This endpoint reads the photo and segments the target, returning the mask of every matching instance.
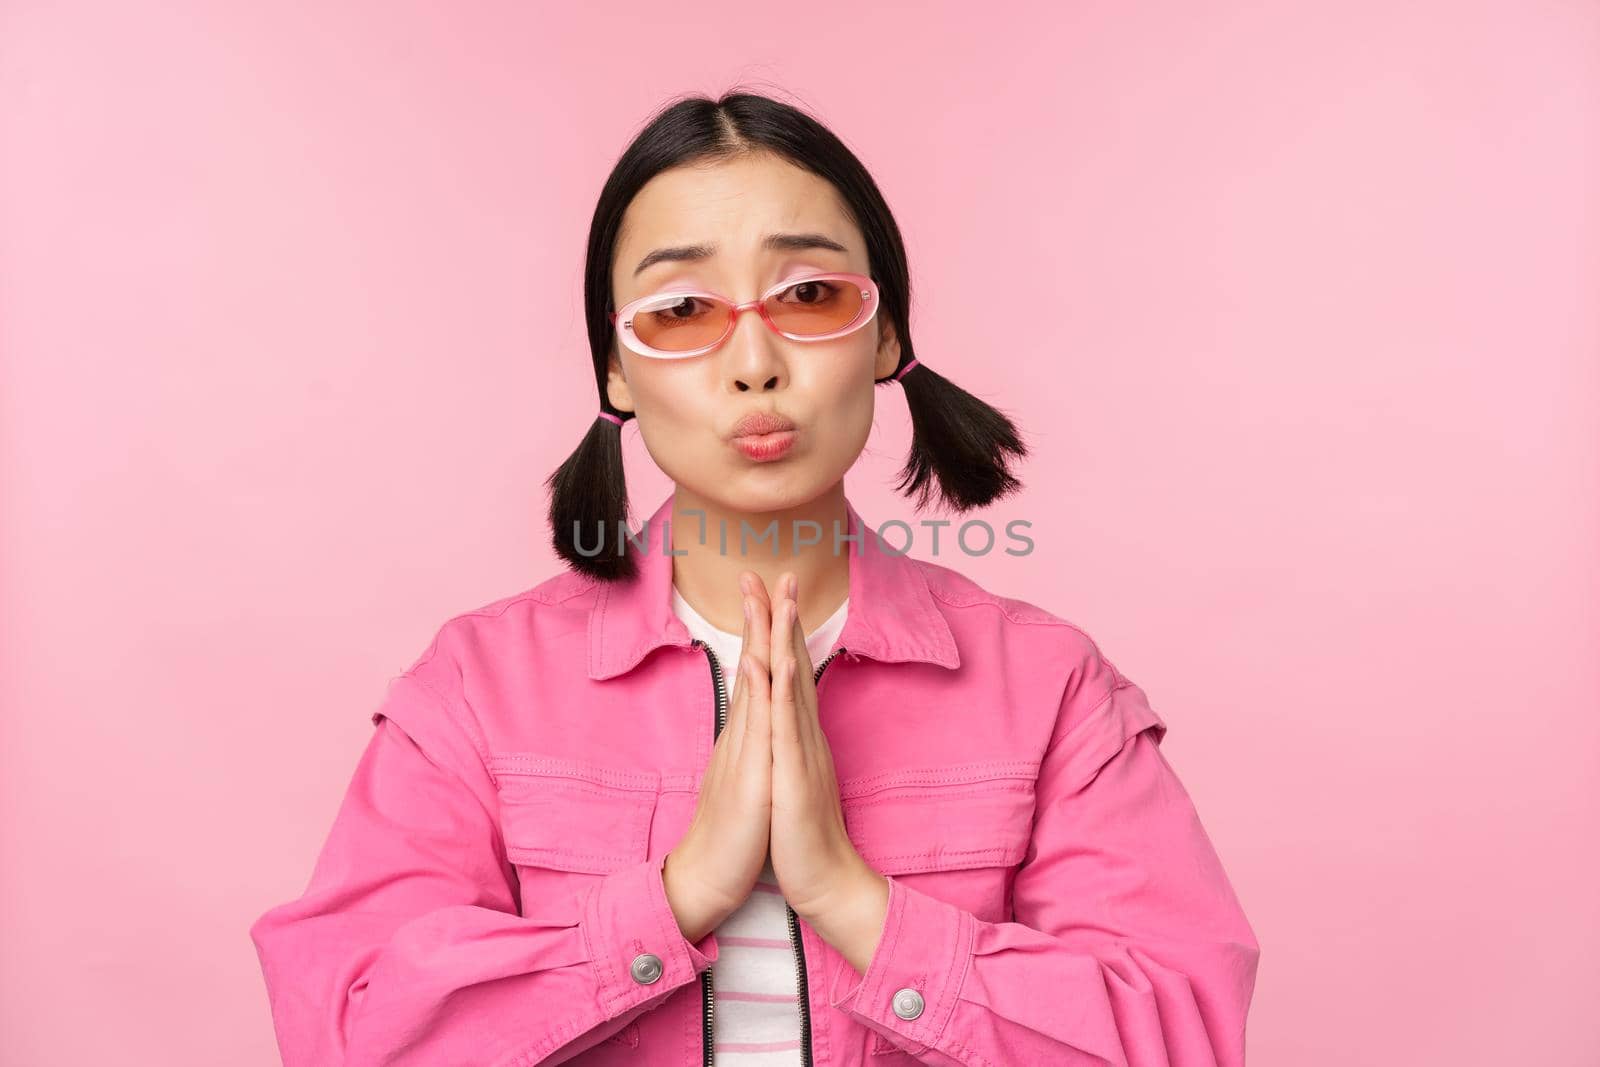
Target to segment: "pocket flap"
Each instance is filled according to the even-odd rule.
[[[493,756],[488,763],[499,784],[501,826],[509,860],[514,864],[583,873],[606,874],[646,859],[650,828],[659,792],[659,774],[646,771],[626,771],[584,761],[522,753]]]
[[[1015,865],[1024,859],[1031,835],[1037,762],[1003,761],[932,770],[912,770],[852,779],[839,785],[847,832],[865,861],[883,875]]]

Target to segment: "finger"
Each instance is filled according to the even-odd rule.
[[[758,700],[753,697],[747,698],[747,712],[748,720],[747,731],[753,753],[752,758],[766,760],[766,766],[770,767],[771,725],[770,698],[770,687],[763,689],[766,676],[764,670],[752,660],[746,659],[746,689],[754,693],[759,692],[768,699]]]
[[[766,770],[770,770],[772,733],[771,687],[765,671],[753,661],[746,660],[747,677],[746,681],[749,692],[750,737],[751,741],[749,759],[765,761]]]
[[[739,662],[735,666],[734,684],[737,692],[746,687],[744,683],[745,674],[743,668],[743,660],[749,655],[753,618],[752,608],[748,596],[741,595],[742,627]]]
[[[813,749],[823,741],[820,725],[817,720],[815,691],[813,679],[814,669],[806,643],[804,628],[798,617],[798,576],[791,573],[786,576],[788,596],[795,619],[791,631],[790,644],[794,667],[792,673],[793,700],[795,705],[797,732],[808,750]]]
[[[765,624],[760,617],[758,603],[752,593],[753,588],[760,584],[758,577],[749,571],[741,573],[739,580],[744,623],[741,648],[742,682],[747,694],[765,674],[764,655],[759,646],[759,635],[765,632]],[[765,707],[753,705],[747,697],[747,729],[753,741],[766,743],[761,747],[764,754],[770,743],[770,721]]]
[[[801,682],[801,690],[804,691],[804,683],[802,677],[809,678],[814,669],[806,643],[804,628],[800,623],[798,617],[798,577],[791,574],[789,578],[789,598],[793,602],[796,618],[796,622],[792,630],[791,644],[797,664],[796,679]]]
[[[798,629],[797,607],[794,601],[786,596],[779,600],[776,613],[774,644],[785,651],[774,656],[773,685],[774,730],[782,729],[785,741],[791,747],[800,766],[807,767],[808,732],[801,718],[802,713],[796,702],[795,678],[797,665],[793,651],[792,633]]]
[[[793,658],[794,653],[793,634],[795,627],[790,621],[794,606],[793,600],[787,595],[790,575],[786,572],[779,576],[776,586],[777,595],[773,602],[769,638],[769,675],[775,676],[780,665],[784,660]]]
[[[764,581],[754,571],[746,571],[741,574],[741,585],[748,588],[748,596],[751,604],[752,620],[746,638],[745,648],[764,674],[770,675],[772,643],[770,639],[771,630],[770,603]]]
[[[771,710],[774,759],[798,760],[803,764],[804,759],[797,727],[793,695],[792,674],[792,657],[787,656],[778,658],[773,668],[771,696]],[[781,600],[776,610],[778,624],[782,625],[788,609]]]
[[[774,597],[770,595],[764,580],[755,571],[747,571],[743,573],[748,576],[750,588],[749,593],[758,599],[770,611]],[[776,588],[771,592],[776,593]]]

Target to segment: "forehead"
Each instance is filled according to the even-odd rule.
[[[832,183],[779,157],[763,153],[731,160],[674,167],[657,175],[644,185],[624,212],[613,268],[613,281],[624,289],[634,282],[633,269],[646,254],[661,247],[702,244],[716,245],[717,253],[709,263],[732,269],[784,254],[762,250],[761,242],[769,233],[812,232],[826,235],[847,248],[848,253],[827,253],[860,269],[866,268],[865,244]],[[638,281],[645,284],[653,273],[672,269],[659,267],[645,272]]]

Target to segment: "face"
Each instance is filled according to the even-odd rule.
[[[770,330],[754,308],[739,315],[731,335],[714,351],[682,359],[660,360],[638,355],[613,338],[607,394],[616,410],[634,412],[649,455],[676,484],[734,513],[766,511],[803,505],[837,484],[861,452],[872,426],[875,379],[891,374],[899,362],[899,343],[881,308],[871,322],[842,338],[812,342],[790,340]],[[757,299],[775,285],[822,273],[870,274],[865,243],[830,182],[778,158],[763,154],[718,163],[679,167],[656,176],[642,188],[625,212],[611,274],[613,309],[669,288],[692,288],[720,294],[739,304]],[[773,459],[774,448],[735,445],[735,423],[751,413],[776,413],[795,425],[787,447]],[[764,249],[768,236],[821,235],[831,247]],[[653,251],[704,245],[708,255],[660,260],[635,271]]]

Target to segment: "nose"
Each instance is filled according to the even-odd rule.
[[[735,308],[735,322],[733,330],[722,347],[725,376],[731,388],[739,393],[757,390],[767,391],[780,387],[786,376],[783,358],[778,343],[781,339],[770,330],[760,315],[758,304],[753,301]]]

